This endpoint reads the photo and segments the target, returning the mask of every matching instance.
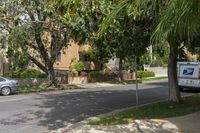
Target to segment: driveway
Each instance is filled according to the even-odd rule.
[[[0,96],[0,133],[43,133],[60,128],[65,126],[69,126],[76,123],[81,121],[89,117],[109,112],[117,109],[121,109],[126,107],[135,106],[135,85],[126,85],[124,86],[119,86],[102,88],[79,90],[64,91],[43,93],[36,94],[20,95],[14,95],[6,97]],[[144,84],[139,84],[139,105],[164,100],[168,98],[168,94],[167,81],[161,81],[159,82]]]

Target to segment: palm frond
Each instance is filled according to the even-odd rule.
[[[199,15],[200,7],[199,0],[188,1],[188,0],[177,0],[173,1],[170,1],[169,7],[164,11],[163,16],[160,21],[160,22],[157,26],[153,34],[151,39],[153,44],[157,43],[156,44],[160,43],[163,39],[163,38],[167,40],[170,43],[174,44],[177,40],[177,39],[181,39],[187,42],[189,42],[191,41],[193,36],[198,32],[199,28],[200,17]]]

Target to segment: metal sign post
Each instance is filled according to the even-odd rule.
[[[137,57],[135,55],[135,79],[136,83],[135,81],[136,87],[136,107],[138,107],[139,100],[138,97],[138,85],[137,72]]]

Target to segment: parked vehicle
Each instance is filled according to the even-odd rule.
[[[177,64],[177,68],[178,84],[181,91],[184,89],[182,88],[192,88],[199,89],[200,91],[200,62],[178,62]]]
[[[7,96],[5,95],[10,95],[11,93],[15,93],[18,85],[18,81],[16,80],[10,80],[6,78],[0,76],[0,92],[1,94]]]

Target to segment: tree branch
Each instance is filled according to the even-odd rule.
[[[26,53],[29,59],[37,66],[43,71],[46,73],[48,72],[48,71],[44,65],[43,65],[32,56],[28,53]]]

